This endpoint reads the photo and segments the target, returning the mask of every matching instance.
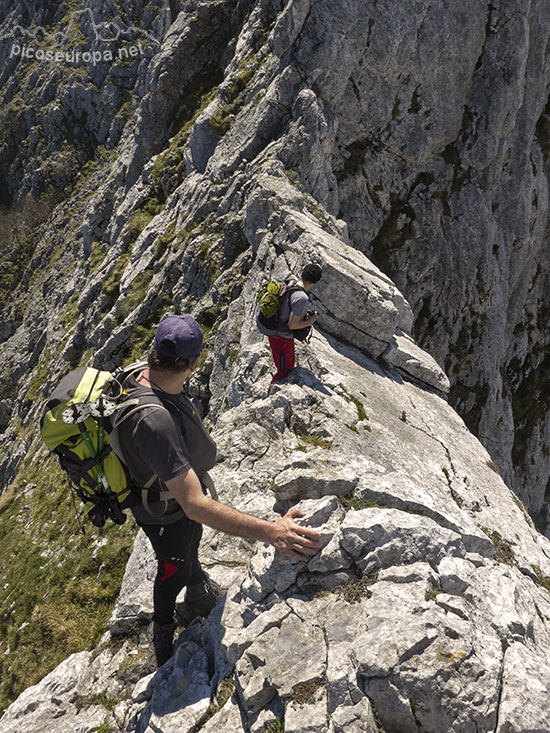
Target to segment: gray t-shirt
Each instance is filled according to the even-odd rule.
[[[183,510],[176,500],[157,501],[154,488],[166,491],[165,482],[178,476],[193,468],[199,479],[214,466],[216,457],[216,445],[207,432],[200,418],[189,399],[182,393],[178,395],[167,394],[161,391],[142,386],[131,376],[125,386],[132,397],[140,395],[155,396],[162,405],[162,398],[169,401],[168,409],[141,409],[121,424],[118,433],[123,454],[135,486],[140,487],[148,483],[154,473],[159,477],[148,494],[148,509],[141,503],[132,508],[136,521],[146,524],[168,524],[181,518]]]
[[[283,298],[280,308],[279,318],[282,323],[288,323],[291,315],[294,315],[303,318],[308,310],[310,303],[308,295],[305,291],[300,289],[293,292],[288,296]],[[287,338],[292,338],[292,331],[283,331],[278,333]],[[297,280],[290,282],[290,287],[297,285]]]

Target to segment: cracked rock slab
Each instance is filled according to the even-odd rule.
[[[367,574],[394,565],[425,561],[435,566],[447,555],[462,556],[466,553],[460,537],[457,533],[445,529],[430,519],[392,509],[369,508],[362,510],[348,512],[341,528],[342,537],[341,544],[354,559],[363,572]]]
[[[550,695],[550,665],[539,658],[527,644],[519,643],[514,643],[507,650],[504,657],[504,667],[502,681],[502,691],[498,713],[498,726],[495,733],[518,733],[526,731],[533,733],[545,733],[549,730],[548,713],[548,702]]]

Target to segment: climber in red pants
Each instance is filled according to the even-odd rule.
[[[294,332],[311,327],[318,319],[318,314],[307,311],[310,304],[308,294],[312,287],[320,280],[322,273],[321,267],[317,264],[312,263],[305,266],[300,279],[292,278],[286,281],[286,291],[281,297],[278,315],[279,326],[276,332],[267,333],[275,366],[277,370],[271,381],[271,384],[285,378],[295,366]]]
[[[294,338],[283,337],[282,335],[268,336],[268,338],[275,366],[277,370],[276,374],[272,377],[271,383],[278,381],[286,377],[295,365],[295,357]]]

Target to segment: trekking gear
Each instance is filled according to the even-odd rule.
[[[297,284],[292,284],[293,280],[286,280],[283,282],[272,280],[263,283],[258,292],[257,299],[258,306],[257,310],[256,321],[257,326],[261,333],[265,335],[273,335],[273,332],[289,332],[288,323],[280,322],[280,316],[281,306],[285,297],[289,297],[294,292],[301,291],[305,292],[304,288]],[[292,336],[298,340],[308,342],[311,337],[311,325],[300,329],[292,330]]]
[[[276,329],[279,323],[279,314],[282,295],[288,292],[287,282],[281,282],[272,280],[262,285],[259,292],[259,314],[260,322],[267,328]]]
[[[67,473],[71,484],[80,499],[84,502],[94,504],[87,513],[94,526],[103,527],[107,518],[118,524],[124,523],[126,517],[122,510],[138,502],[128,469],[124,464],[117,435],[117,429],[127,418],[138,410],[149,409],[168,409],[154,394],[132,398],[124,389],[124,382],[130,375],[139,373],[147,364],[141,361],[115,373],[84,367],[73,371],[63,378],[48,399],[40,422],[42,439],[48,448],[57,455],[60,465]],[[142,489],[147,492],[158,477],[154,474]],[[159,492],[159,497],[165,499],[169,492]]]
[[[292,332],[294,338],[305,343],[309,343],[312,333],[312,326],[307,326],[301,329],[293,329]],[[309,311],[305,314],[307,319],[313,315],[317,315],[317,311]]]
[[[154,621],[153,628],[153,647],[158,668],[160,667],[168,661],[172,655],[173,651],[173,644],[174,632],[176,627],[176,623],[172,622],[162,625],[158,624]]]
[[[223,594],[220,586],[207,575],[205,572],[205,578],[201,583],[187,587],[184,602],[176,607],[176,619],[179,624],[183,626],[187,626],[197,617],[206,618],[210,612],[217,604]]]

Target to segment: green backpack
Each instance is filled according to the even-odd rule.
[[[124,383],[127,377],[142,370],[147,364],[143,362],[135,364],[115,374],[90,367],[83,367],[71,372],[61,380],[46,402],[40,422],[41,434],[44,443],[58,458],[61,466],[66,472],[74,489],[81,500],[93,505],[87,515],[96,527],[103,527],[107,518],[118,524],[123,524],[127,517],[122,510],[140,501],[132,491],[133,487],[129,472],[123,461],[117,435],[117,429],[123,421],[138,409],[168,409],[152,397],[133,398],[124,390]],[[149,488],[158,477],[153,475],[144,488]]]
[[[288,323],[281,322],[279,318],[283,297],[290,296],[293,292],[305,290],[300,286],[294,283],[289,279],[282,282],[274,280],[266,281],[261,285],[256,298],[257,307],[256,316],[256,325],[259,331],[265,335],[270,335],[278,331],[289,331],[288,327]],[[293,329],[292,334],[293,338],[305,342],[309,342],[311,335],[311,326],[307,326],[301,329]]]

